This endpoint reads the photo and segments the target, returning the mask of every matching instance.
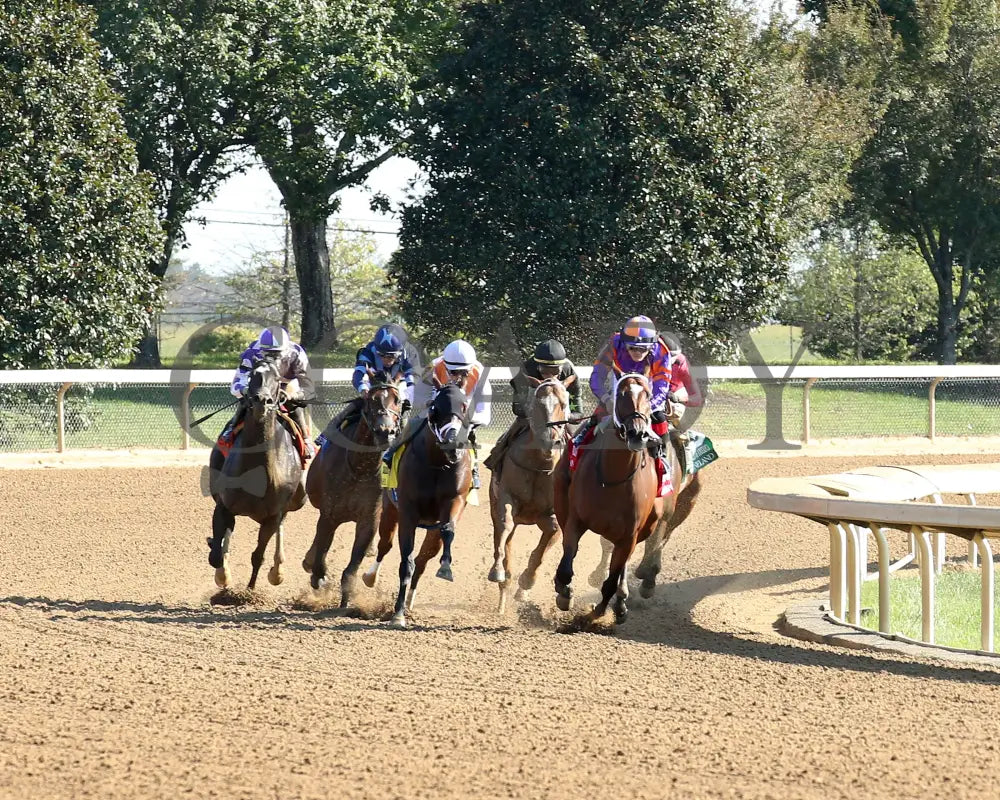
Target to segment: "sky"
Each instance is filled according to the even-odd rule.
[[[184,226],[188,246],[174,254],[188,264],[198,264],[207,271],[218,274],[231,271],[247,263],[253,254],[263,251],[281,252],[283,245],[283,215],[278,191],[263,168],[257,163],[245,173],[231,178],[222,186],[214,199],[196,206],[192,219],[205,219],[205,225],[193,220]],[[398,220],[393,216],[373,212],[369,205],[370,193],[362,189],[350,189],[341,193],[342,209],[330,221],[342,220],[346,226],[372,232],[381,258],[387,260],[398,245]],[[385,193],[395,205],[402,201],[408,181],[419,174],[419,167],[408,159],[396,158],[386,162],[370,175],[367,185],[373,191]],[[752,0],[763,16],[776,0]],[[786,14],[794,12],[795,0],[777,0]]]

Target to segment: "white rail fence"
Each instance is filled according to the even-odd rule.
[[[920,568],[921,590],[921,640],[934,644],[935,578],[944,565],[946,533],[967,541],[969,565],[981,564],[981,650],[994,651],[994,565],[990,540],[1000,538],[1000,507],[977,505],[977,495],[1000,493],[1000,465],[972,465],[951,467],[872,467],[843,473],[802,478],[765,478],[754,482],[748,489],[748,503],[755,508],[794,514],[827,526],[830,538],[830,616],[837,621],[860,626],[862,581],[878,578],[879,586],[879,632],[891,635],[889,581],[890,573],[916,560]],[[901,531],[909,538],[909,553],[891,562],[887,533]],[[870,534],[877,545],[877,570],[869,575],[867,549]],[[944,497],[964,498],[964,504],[946,503]]]
[[[790,449],[815,439],[876,436],[1000,436],[1000,366],[965,365],[952,367],[708,367],[693,370],[707,390],[708,402],[704,412],[690,409],[684,421],[718,439],[760,440],[761,449]],[[191,447],[193,437],[200,444],[208,444],[209,434],[191,428],[190,421],[229,402],[230,370],[109,370],[0,371],[0,452],[96,447]],[[508,367],[489,369],[494,393],[494,422],[486,436],[496,436],[511,421]],[[350,398],[350,369],[316,369],[313,376],[333,414],[336,404]],[[593,408],[590,393],[585,389],[585,412]],[[314,410],[318,425],[324,423],[322,408]],[[591,369],[580,368],[584,381]]]

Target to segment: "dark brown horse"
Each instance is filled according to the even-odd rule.
[[[252,572],[247,588],[254,589],[267,546],[272,536],[278,533],[273,566],[267,576],[271,584],[278,585],[283,579],[281,568],[284,558],[282,523],[286,514],[302,507],[305,502],[301,458],[293,435],[281,420],[280,406],[284,398],[282,382],[275,364],[268,359],[254,363],[243,402],[248,404],[242,429],[236,436],[227,457],[215,446],[210,457],[210,489],[216,504],[213,516],[213,536],[207,540],[210,548],[209,563],[216,569],[215,580],[220,587],[226,587],[230,580],[227,556],[236,516],[248,516],[259,524],[258,543],[251,556]]]
[[[500,596],[497,612],[504,613],[510,589],[511,567],[510,563],[513,534],[518,525],[538,525],[542,533],[525,569],[519,577],[518,599],[522,599],[535,583],[537,570],[559,528],[555,513],[553,494],[553,475],[561,448],[565,444],[570,399],[565,387],[576,378],[572,375],[565,383],[554,379],[542,381],[530,376],[525,376],[534,391],[531,397],[528,413],[529,426],[512,440],[503,458],[502,468],[491,473],[490,500],[494,534],[494,562],[487,579],[499,584]]]
[[[637,574],[643,581],[643,594],[651,593],[660,567],[660,551],[670,532],[687,514],[697,490],[697,478],[684,487],[678,461],[672,448],[667,448],[673,491],[665,498],[656,498],[658,483],[655,460],[647,450],[657,438],[651,429],[650,385],[645,375],[628,374],[617,377],[611,415],[599,427],[593,443],[582,450],[575,472],[570,475],[567,455],[563,456],[556,470],[555,485],[556,512],[563,532],[563,554],[555,578],[557,607],[568,611],[572,594],[573,563],[582,534],[591,529],[613,544],[609,573],[601,588],[601,599],[589,615],[592,620],[603,616],[613,596],[616,623],[624,622],[627,615],[628,588],[626,567],[636,545],[655,534],[661,538],[652,554],[647,548],[647,558]],[[670,521],[679,508],[681,512],[676,523]],[[689,491],[691,496],[682,502],[677,499]]]
[[[444,546],[437,577],[453,581],[451,548],[455,533],[455,526],[464,510],[471,483],[471,457],[466,447],[468,399],[461,387],[447,384],[440,388],[428,407],[427,418],[400,457],[398,468],[398,489],[384,491],[376,562],[362,577],[367,586],[375,586],[384,555],[390,550],[397,525],[401,561],[399,571],[399,588],[392,622],[400,627],[406,626],[404,610],[412,610],[418,582],[428,562]],[[416,559],[413,555],[417,526],[428,530]]]
[[[341,430],[332,423],[324,433],[326,441],[310,468],[307,476],[306,489],[310,501],[320,512],[313,541],[303,561],[303,568],[311,574],[311,586],[319,590],[327,580],[326,557],[338,526],[346,522],[356,522],[355,537],[349,562],[342,574],[340,606],[347,608],[360,565],[373,539],[381,513],[380,456],[400,430],[402,396],[399,388],[382,373],[373,375],[370,389],[360,401],[360,416]]]

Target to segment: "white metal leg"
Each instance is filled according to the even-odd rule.
[[[981,649],[992,652],[994,648],[994,616],[993,607],[994,585],[994,567],[990,542],[981,533],[977,533],[973,541],[981,556],[982,567],[981,572]]]
[[[870,529],[875,538],[878,552],[879,609],[879,631],[883,633],[890,633],[890,602],[889,589],[890,567],[890,557],[888,539],[884,529],[872,523]]]
[[[845,568],[846,556],[846,535],[842,527],[839,523],[831,521],[828,525],[830,536],[830,604],[832,615],[838,619],[844,619],[846,586],[846,572]]]
[[[978,566],[978,551],[976,542],[972,539],[968,545],[968,561],[970,565],[974,567]],[[976,506],[977,502],[975,494],[970,493],[965,495],[967,501],[970,506]]]
[[[860,625],[860,609],[861,565],[859,559],[859,531],[857,526],[852,523],[846,523],[842,526],[846,531],[847,569],[846,568],[847,583],[848,611],[848,622],[854,625]]]
[[[920,555],[921,588],[922,596],[922,640],[927,643],[934,644],[935,575],[930,533],[918,526],[914,526],[912,530],[915,535]]]

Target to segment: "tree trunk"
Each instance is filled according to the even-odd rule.
[[[158,334],[155,320],[151,320],[138,344],[137,349],[130,366],[139,369],[161,369],[162,365],[160,358]],[[169,264],[176,237],[168,235],[164,243],[163,251],[160,258],[149,262],[148,268],[161,284]]]
[[[301,344],[308,349],[321,342],[329,349],[336,346],[332,293],[329,266],[329,253],[326,239],[327,229],[327,218],[303,211],[293,210],[289,212],[292,244],[296,270],[302,303],[302,327]]]
[[[937,330],[939,353],[939,364],[952,365],[956,363],[957,328],[959,311],[954,301],[953,293],[949,285],[946,291],[939,285],[938,322]]]

